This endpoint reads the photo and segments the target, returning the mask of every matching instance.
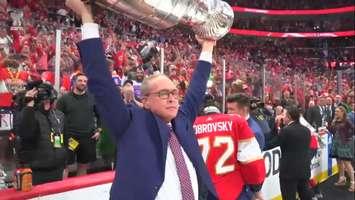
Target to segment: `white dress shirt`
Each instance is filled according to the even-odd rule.
[[[158,200],[182,200],[182,195],[179,178],[177,172],[175,160],[169,145],[167,149],[167,154],[165,166],[165,176],[164,181],[155,199]],[[181,148],[186,165],[189,173],[195,200],[198,200],[198,181],[196,171],[191,161],[188,157],[183,148]],[[81,27],[82,33],[82,40],[95,38],[99,38],[99,28],[98,24],[94,23],[86,23]],[[199,59],[200,60],[212,63],[212,52],[201,52]]]
[[[160,189],[159,190],[155,200],[182,200],[182,195],[179,178],[177,172],[175,160],[172,152],[170,146],[168,146],[167,150],[167,154],[165,166],[165,178],[163,183]],[[190,160],[183,149],[181,148],[183,153],[184,159],[189,173],[195,200],[198,200],[198,182],[196,172],[194,167]]]

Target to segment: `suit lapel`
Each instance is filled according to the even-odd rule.
[[[161,141],[161,148],[162,152],[161,152],[163,156],[162,158],[164,163],[164,169],[165,167],[165,163],[167,151],[167,148],[169,136],[169,130],[165,122],[161,119],[155,115],[153,114],[154,117],[159,131],[157,132],[160,132],[156,134],[159,134]]]
[[[194,152],[190,152],[194,150],[194,145],[192,145],[193,141],[191,140],[193,140],[192,136],[191,138],[187,135],[185,134],[189,134],[188,131],[189,130],[180,130],[184,128],[184,127],[176,121],[176,119],[172,120],[172,123],[174,131],[178,139],[180,144],[183,148],[185,152],[188,156],[190,160],[194,163],[193,161],[194,159]]]
[[[199,164],[204,163],[197,141],[194,137],[193,135],[188,135],[191,133],[187,131],[189,130],[184,130],[184,125],[186,124],[182,124],[179,120],[179,122],[175,119],[171,121],[174,128],[175,133],[178,139],[180,144],[184,150],[186,154],[192,163],[195,168],[197,173],[201,172],[198,170],[201,166]]]

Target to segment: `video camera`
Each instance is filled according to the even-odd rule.
[[[260,108],[264,108],[265,105],[264,102],[263,102],[258,98],[251,98],[250,101],[250,110],[254,110]]]
[[[26,91],[31,90],[35,87],[38,91],[37,95],[35,98],[35,102],[38,103],[45,100],[50,100],[52,104],[57,97],[57,93],[53,87],[50,84],[44,83],[40,80],[41,81],[32,81],[28,83],[25,87]]]
[[[138,50],[144,64],[150,61],[153,57],[157,55],[159,51],[157,45],[158,44],[154,41],[144,41],[140,46],[139,44]]]

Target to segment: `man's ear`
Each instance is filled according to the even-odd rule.
[[[245,113],[249,113],[250,112],[250,108],[246,107],[243,108]]]
[[[142,101],[143,107],[143,108],[148,109],[150,108],[148,98],[147,97],[143,97],[141,101]]]

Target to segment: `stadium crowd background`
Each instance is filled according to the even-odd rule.
[[[279,39],[248,37],[238,37],[230,35],[220,41],[215,54],[216,60],[212,77],[213,84],[211,89],[216,97],[221,97],[221,79],[222,59],[226,59],[227,73],[227,88],[231,90],[237,83],[241,83],[253,96],[261,97],[261,65],[265,65],[267,73],[266,91],[268,99],[273,102],[281,97],[281,91],[287,89],[300,96],[295,98],[305,107],[307,103],[305,99],[325,92],[335,98],[336,92],[336,74],[334,69],[338,67],[345,67],[352,68],[354,64],[354,47],[352,38],[314,39]],[[42,78],[52,83],[54,82],[55,39],[55,29],[63,29],[62,42],[62,54],[60,63],[62,92],[69,91],[70,75],[80,70],[80,64],[76,44],[80,39],[77,25],[80,24],[65,8],[62,1],[19,1],[2,1],[0,13],[2,50],[0,55],[0,65],[3,72],[6,67],[15,68],[22,72],[20,77],[25,81]],[[113,69],[121,76],[142,66],[147,69],[151,66],[159,67],[159,59],[157,55],[148,63],[143,63],[138,51],[141,42],[152,41],[158,42],[158,46],[165,47],[165,64],[166,70],[179,84],[183,95],[191,73],[193,64],[196,60],[197,44],[189,31],[183,27],[176,27],[168,30],[158,31],[114,13],[97,8],[95,12],[95,19],[102,27],[101,31],[104,41],[107,56],[112,60]],[[315,25],[312,23],[275,21],[268,26],[273,30],[279,25],[279,31],[290,31],[301,32],[314,29]],[[352,76],[343,76],[341,96],[346,97],[353,88]],[[252,28],[261,24],[262,19],[241,19],[235,26],[245,28]],[[337,24],[330,20],[323,20],[327,27],[335,25],[352,27],[351,18],[347,17],[344,22],[340,17]],[[349,1],[339,1],[335,6],[352,5]],[[302,83],[302,87],[296,89],[297,83]],[[2,79],[6,79],[6,73],[2,72]],[[319,8],[311,3],[312,8]],[[248,6],[254,6],[253,1]],[[14,29],[14,23],[19,28]],[[237,4],[243,4],[242,0]],[[282,4],[278,4],[282,8]]]
[[[287,38],[281,39],[250,37],[228,35],[219,41],[214,55],[215,59],[208,92],[220,103],[222,96],[222,62],[226,60],[226,81],[227,95],[236,92],[245,92],[255,97],[260,98],[265,90],[264,102],[272,108],[291,98],[306,110],[310,106],[316,105],[319,97],[327,97],[332,105],[339,99],[350,106],[354,101],[354,38],[319,38],[307,39]],[[60,64],[61,78],[61,88],[59,92],[63,94],[70,90],[71,76],[81,71],[81,64],[76,46],[76,42],[80,41],[80,22],[65,7],[63,1],[59,0],[50,1],[38,0],[0,0],[0,81],[5,81],[14,94],[23,88],[28,81],[41,79],[54,85],[55,37],[55,29],[62,29],[62,48]],[[159,66],[159,53],[148,62],[140,55],[141,46],[148,41],[155,41],[158,49],[163,47],[165,52],[165,71],[179,86],[181,99],[183,97],[196,61],[199,49],[191,31],[184,27],[175,27],[168,30],[159,31],[115,13],[95,7],[95,20],[101,27],[101,35],[104,41],[104,48],[112,69],[113,76],[121,79],[136,79],[138,71],[143,69],[146,76]],[[306,19],[291,22],[261,18],[241,19],[236,18],[235,28],[285,32],[333,31],[354,30],[354,17],[344,16],[333,19],[322,20],[322,24]],[[338,7],[353,5],[353,1],[346,0],[326,3],[315,1],[282,1],[242,1],[228,1],[233,5],[266,9],[314,9]],[[266,68],[266,86],[262,88],[262,66]],[[10,106],[11,102],[2,102],[6,99],[11,100],[8,96],[2,96],[1,106]],[[341,69],[344,73],[339,83],[336,71]],[[292,94],[289,98],[287,93]]]

